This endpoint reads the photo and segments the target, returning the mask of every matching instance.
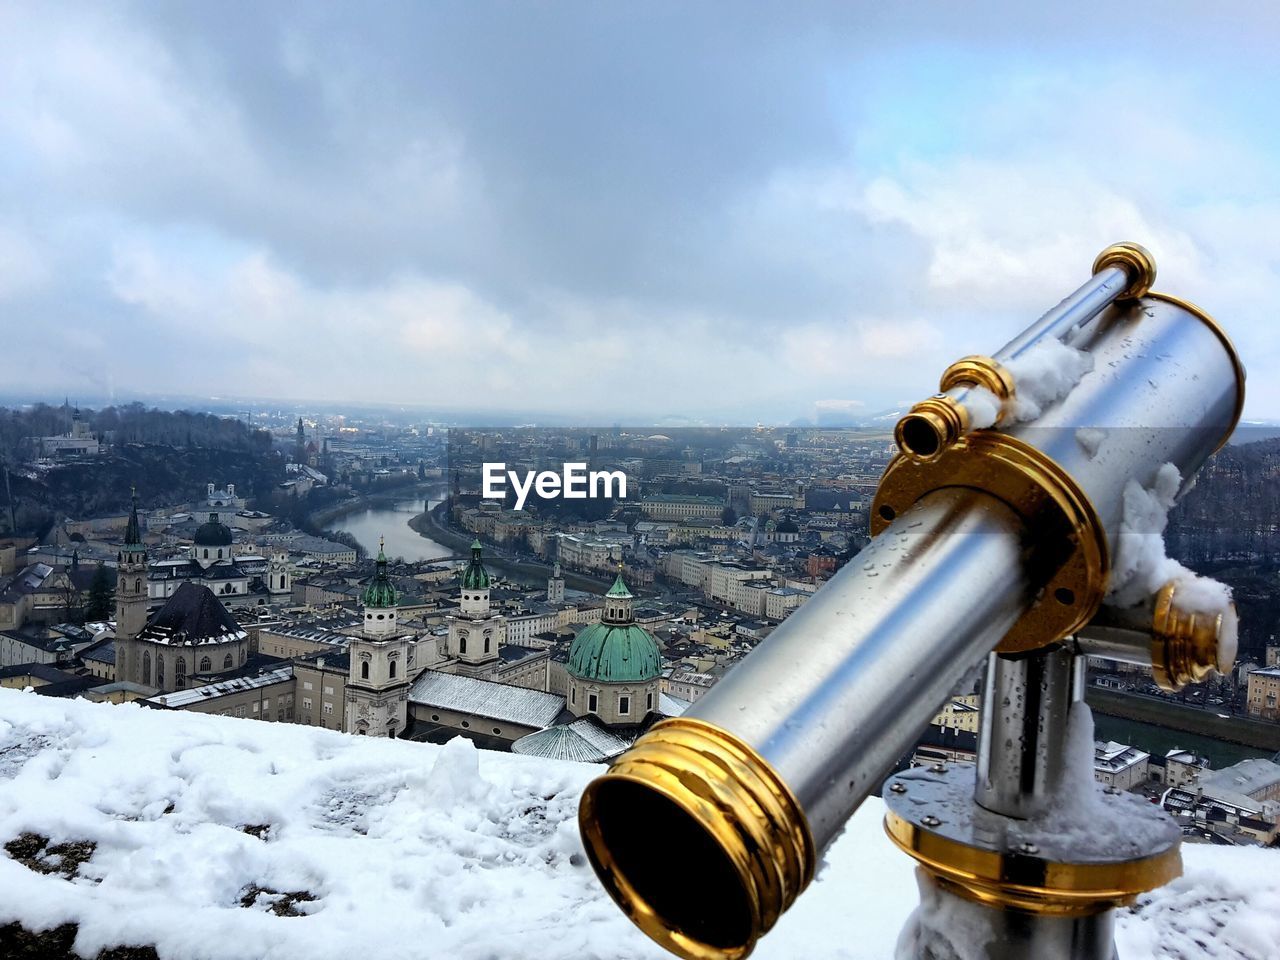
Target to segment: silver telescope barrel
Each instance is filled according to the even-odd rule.
[[[920,729],[967,671],[990,651],[1032,601],[1028,581],[1021,575],[1026,529],[1015,511],[982,492],[957,488],[935,492],[910,509],[679,719],[657,725],[585,792],[581,816],[589,856],[609,891],[649,936],[683,956],[743,956],[812,878],[817,852],[831,842],[851,813],[920,734]],[[699,850],[715,867],[715,883],[700,869],[655,876],[650,836],[633,834],[637,823],[660,824],[666,841],[686,851]]]
[[[1198,308],[1170,297],[1152,294],[1110,303],[1089,324],[1071,320],[1072,345],[1093,355],[1093,369],[1034,422],[964,435],[928,459],[899,454],[888,466],[872,504],[872,543],[683,715],[656,724],[584,791],[579,819],[588,856],[607,890],[639,927],[668,949],[686,958],[743,958],[808,884],[822,850],[907,750],[960,680],[994,651],[1011,657],[1043,649],[1076,634],[1099,610],[1109,587],[1124,511],[1125,486],[1133,479],[1145,487],[1171,462],[1187,480],[1232,431],[1243,403],[1243,370],[1225,334]],[[663,869],[651,846],[656,835],[686,852],[682,870]],[[1165,626],[1184,639],[1207,632],[1206,623],[1169,614]],[[1041,337],[1061,329],[1062,319],[1047,324]]]
[[[999,500],[978,491],[950,487],[927,496],[901,516],[746,659],[684,715],[729,730],[756,749],[786,783],[804,812],[817,847],[823,847],[841,828],[848,815],[919,736],[919,723],[902,708],[903,690],[935,712],[970,669],[998,643],[1031,602],[1031,588],[1022,571],[1026,529],[1020,517]]]

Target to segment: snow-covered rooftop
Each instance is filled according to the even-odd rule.
[[[598,725],[588,716],[568,724],[553,726],[521,738],[512,745],[513,752],[524,755],[560,760],[570,760],[580,762],[601,762],[615,757],[627,749],[634,741],[634,736],[624,736]]]
[[[291,680],[293,675],[293,668],[291,664],[250,677],[240,677],[195,687],[157,696],[150,698],[155,703],[163,707],[179,708],[208,699],[265,687]]]
[[[423,672],[410,688],[409,699],[414,703],[535,727],[549,727],[564,709],[564,697],[542,692],[475,678],[428,670]]]
[[[651,960],[669,956],[635,929],[604,894],[586,863],[575,826],[578,796],[600,767],[479,751],[460,738],[445,746],[353,737],[319,728],[47,698],[0,688],[0,847],[0,925],[16,921],[34,932],[77,923],[76,949],[85,956],[121,944],[153,944],[161,958],[215,960],[374,957],[458,958],[462,960],[625,958]],[[1118,947],[1125,960],[1160,957],[1250,960],[1273,956],[1280,939],[1280,853],[1271,850],[1185,846],[1186,875],[1118,916]],[[892,957],[899,929],[917,902],[912,863],[884,838],[880,802],[868,801],[829,851],[816,881],[753,954],[761,960],[801,957],[882,960]],[[671,870],[680,869],[684,850],[670,850]],[[663,856],[662,837],[654,837],[655,856]]]

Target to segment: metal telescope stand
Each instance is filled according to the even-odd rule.
[[[976,767],[941,763],[892,776],[885,785],[886,830],[895,843],[917,860],[921,904],[904,929],[898,945],[898,960],[1107,960],[1114,957],[1114,909],[1180,875],[1179,828],[1144,798],[1095,785],[1092,776],[1092,725],[1082,718],[1085,658],[1064,644],[1019,657],[992,654],[988,662]]]

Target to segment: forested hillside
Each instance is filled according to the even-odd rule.
[[[1241,616],[1241,657],[1262,658],[1264,645],[1280,633],[1280,438],[1225,447],[1211,459],[1199,475],[1195,486],[1171,513],[1166,539],[1169,554],[1201,572],[1210,574],[1231,585]]]
[[[159,411],[133,404],[123,407],[79,412],[94,434],[112,444],[104,455],[36,466],[30,436],[66,434],[71,422],[69,410],[39,405],[29,410],[0,410],[0,460],[8,469],[8,494],[0,481],[0,536],[13,531],[21,535],[41,536],[57,518],[82,518],[122,512],[128,508],[131,488],[135,487],[143,507],[175,504],[196,498],[210,481],[222,486],[232,482],[245,497],[268,496],[283,477],[284,459],[273,450],[268,432],[250,430],[243,422],[200,413]]]

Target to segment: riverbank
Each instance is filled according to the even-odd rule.
[[[409,520],[409,525],[418,535],[450,548],[460,555],[466,555],[473,541],[473,536],[454,530],[445,523],[443,517],[447,504],[447,499],[429,511],[424,512]],[[486,548],[485,564],[502,572],[515,580],[534,585],[543,585],[552,572],[552,565],[537,561],[512,559],[498,554],[492,546]],[[611,581],[562,570],[562,575],[569,588],[602,594],[611,585]]]
[[[1085,699],[1093,711],[1118,718],[1149,724],[1180,732],[1241,745],[1272,754],[1280,750],[1280,725],[1243,717],[1223,716],[1204,710],[1175,703],[1131,695],[1090,685]]]
[[[432,494],[437,494],[446,489],[446,484],[438,479],[431,481],[418,481],[391,488],[380,490],[374,493],[355,496],[308,514],[308,521],[321,529],[327,527],[343,517],[353,513],[374,508],[416,496],[429,499]]]

